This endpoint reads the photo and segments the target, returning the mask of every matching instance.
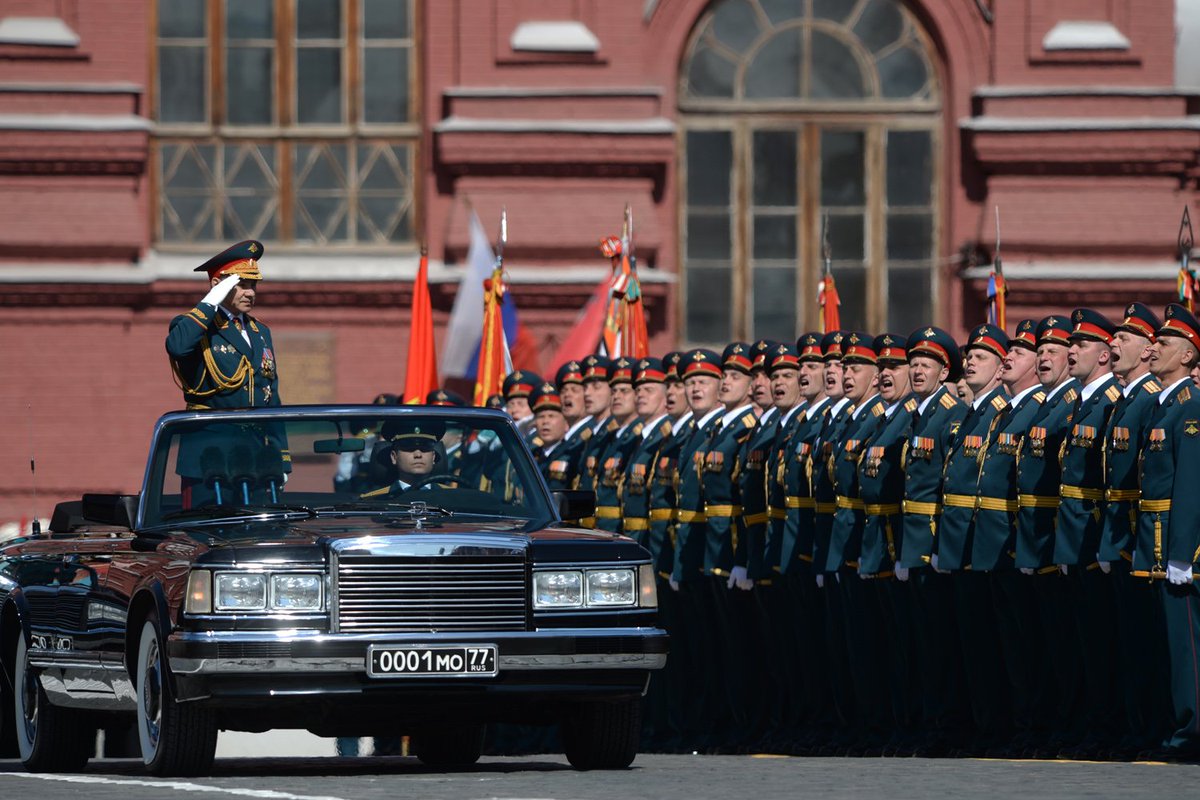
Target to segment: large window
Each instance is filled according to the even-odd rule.
[[[159,245],[211,244],[252,237],[282,243],[391,248],[412,245],[418,132],[413,5],[412,0],[160,0],[156,3],[154,80],[155,154],[155,232]]]
[[[928,43],[915,18],[899,0],[719,0],[698,22],[680,74],[683,287],[683,339],[695,343],[723,343],[735,338],[770,337],[786,341],[815,326],[823,223],[827,217],[833,271],[841,297],[843,326],[905,333],[931,320],[934,306],[940,99]]]

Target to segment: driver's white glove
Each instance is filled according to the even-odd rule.
[[[1023,567],[1019,569],[1023,575],[1030,576],[1034,575],[1035,571],[1033,568]]]
[[[1111,562],[1105,561],[1097,561],[1099,567],[1104,574],[1109,574],[1111,570]]]
[[[745,588],[742,583],[747,582],[747,569],[743,566],[734,566],[731,571],[727,581],[727,589],[738,588]]]
[[[680,587],[679,582],[672,578],[669,581],[669,586],[673,591],[678,592]]]
[[[209,290],[201,302],[211,305],[215,308],[220,305],[239,283],[242,279],[241,275],[233,274],[227,276]]]
[[[1192,565],[1190,563],[1178,561],[1169,561],[1167,568],[1167,578],[1170,583],[1176,585],[1186,585],[1191,583],[1193,579]]]
[[[904,582],[909,580],[909,569],[901,566],[899,562],[895,562],[894,570],[895,577],[900,581]]]
[[[1064,576],[1069,574],[1069,566],[1066,564],[1059,564],[1059,568],[1061,572]]]
[[[815,578],[818,588],[823,588],[825,583],[824,578],[824,573],[818,573]]]

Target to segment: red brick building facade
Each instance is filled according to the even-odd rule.
[[[436,320],[445,325],[467,249],[470,209],[493,231],[501,207],[508,207],[511,290],[550,370],[553,351],[605,270],[595,243],[619,228],[623,206],[632,205],[654,349],[759,336],[790,338],[813,326],[824,220],[848,324],[903,332],[930,319],[959,332],[980,319],[999,206],[1012,319],[1086,303],[1115,314],[1129,298],[1164,304],[1174,292],[1176,230],[1181,209],[1194,199],[1200,132],[1196,93],[1177,71],[1177,33],[1189,22],[1171,0],[630,0],[607,4],[595,0],[9,0],[0,11],[0,412],[0,522],[48,514],[54,502],[88,490],[136,490],[151,422],[180,403],[162,348],[167,322],[204,293],[191,268],[228,244],[251,236],[267,243],[260,311],[279,347],[284,402],[362,401],[402,385],[410,288],[421,242],[429,247]]]

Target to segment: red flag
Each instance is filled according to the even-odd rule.
[[[433,318],[428,280],[427,252],[422,248],[417,277],[414,283],[411,317],[411,324],[403,399],[404,404],[423,404],[428,393],[439,388],[435,347]]]
[[[596,352],[597,345],[601,338],[601,330],[604,325],[611,282],[611,278],[605,278],[599,284],[580,312],[568,336],[562,341],[554,355],[551,364],[554,368],[571,360],[581,360],[587,356]]]
[[[484,281],[484,311],[482,335],[473,401],[476,407],[485,407],[489,397],[502,392],[503,381],[509,369],[510,360],[503,325],[501,306],[506,289],[503,282],[501,269],[498,264],[491,277]]]

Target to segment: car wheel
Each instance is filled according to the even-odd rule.
[[[565,755],[572,766],[579,770],[602,769],[625,769],[632,763],[637,754],[641,732],[641,703],[637,699],[618,702],[594,702],[578,705],[562,725],[562,736]]]
[[[11,687],[7,682],[7,674],[0,670],[0,759],[10,759],[19,757],[19,751],[15,735],[13,694]]]
[[[27,644],[24,636],[18,636],[12,675],[14,680],[13,711],[14,733],[20,758],[25,767],[32,772],[77,772],[83,770],[94,751],[95,743],[95,729],[81,712],[52,705],[48,700],[37,674],[28,664]]]
[[[481,755],[485,731],[485,725],[466,725],[458,727],[430,729],[414,736],[411,743],[412,752],[424,765],[443,768],[469,766],[477,762]]]
[[[143,624],[138,642],[135,681],[137,701],[137,727],[143,762],[151,773],[161,776],[191,776],[207,774],[211,769],[215,754],[217,735],[216,719],[211,710],[191,704],[175,702],[163,642],[157,621],[152,615]]]

